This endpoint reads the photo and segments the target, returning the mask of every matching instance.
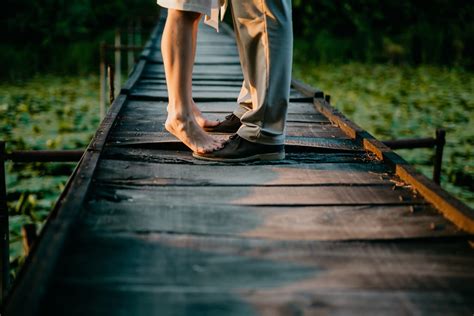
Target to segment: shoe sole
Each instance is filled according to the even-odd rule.
[[[234,134],[237,132],[218,132],[208,131],[206,130],[204,131],[210,134],[217,135],[225,135]]]
[[[208,133],[217,134],[235,134],[238,130],[238,129],[234,131],[217,131],[209,130],[205,128],[204,127],[204,131]]]
[[[259,154],[247,157],[239,158],[224,158],[210,157],[202,156],[196,153],[192,154],[194,158],[201,160],[211,161],[218,162],[246,162],[259,160],[264,161],[281,160],[285,159],[285,153],[283,150],[283,152],[260,154]]]

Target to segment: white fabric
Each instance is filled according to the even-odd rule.
[[[219,21],[223,19],[227,6],[227,0],[157,0],[157,4],[168,9],[173,9],[185,11],[199,12],[205,15],[204,23],[208,24],[209,26],[214,27],[218,32],[219,28]]]

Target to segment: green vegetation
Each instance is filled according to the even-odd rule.
[[[0,133],[7,144],[7,150],[34,149],[83,149],[87,146],[99,123],[98,98],[98,76],[76,77],[45,76],[36,77],[26,82],[13,84],[0,84]],[[7,172],[8,204],[10,216],[10,230],[11,250],[10,255],[13,271],[22,262],[21,228],[23,224],[36,223],[39,229],[58,197],[74,167],[74,163],[11,163],[7,164]]]
[[[413,65],[428,64],[456,65],[472,69],[474,65],[474,2],[461,0],[404,1],[396,0],[338,0],[321,0],[315,1],[293,0],[294,26],[298,47],[306,52],[306,56],[311,56],[311,60],[320,63],[344,63],[348,61],[357,61],[367,63],[381,62],[408,63]]]
[[[65,75],[77,74],[86,75],[96,71],[99,61],[99,43],[104,40],[112,44],[115,28],[121,28],[124,35],[130,25],[140,28],[142,33],[148,35],[148,29],[155,24],[159,8],[155,1],[151,0],[71,0],[67,1],[49,0],[38,1],[34,0],[6,0],[2,5],[3,16],[0,20],[0,27],[2,31],[2,40],[0,44],[0,78],[14,79],[23,78],[29,78],[36,73],[53,73]]]
[[[462,70],[431,66],[407,67],[409,66],[376,65],[352,63],[341,65],[323,65],[309,64],[298,57],[298,50],[295,66],[295,76],[312,85],[318,87],[332,96],[332,103],[351,119],[381,140],[433,136],[436,127],[444,127],[447,132],[447,143],[445,149],[442,174],[442,186],[474,208],[474,77],[472,72]],[[416,149],[412,150],[400,150],[399,154],[419,169],[423,173],[431,179],[433,151],[429,149]]]

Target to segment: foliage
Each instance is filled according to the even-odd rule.
[[[83,78],[68,77],[40,76],[23,83],[9,84],[0,84],[0,133],[7,144],[7,150],[32,149],[85,149],[98,125],[98,79],[95,75]],[[28,223],[35,223],[39,229],[51,209],[75,165],[74,163],[7,163],[7,171],[8,205],[10,216],[10,231],[11,249],[10,256],[14,272],[21,263],[22,259],[21,226]]]
[[[299,47],[304,48],[306,53],[313,61],[321,63],[332,62],[345,62],[351,60],[369,62],[389,61],[395,63],[406,62],[415,64],[426,63],[434,63],[448,65],[474,66],[474,2],[459,0],[410,1],[388,0],[383,1],[371,0],[343,0],[339,1],[327,0],[309,1],[293,0],[294,20],[294,28]]]
[[[155,1],[143,0],[104,0],[100,1],[84,0],[43,0],[39,1],[29,0],[18,1],[8,0],[2,6],[2,17],[0,21],[0,27],[2,31],[2,40],[0,46],[0,77],[12,79],[30,77],[36,73],[89,74],[97,68],[99,55],[98,50],[100,41],[113,42],[114,28],[123,28],[132,22],[136,24],[139,18],[144,24],[145,29],[155,22],[158,8]]]
[[[310,64],[297,58],[294,66],[295,76],[321,89],[332,96],[333,103],[347,116],[380,139],[390,139],[434,136],[434,132],[437,127],[444,127],[447,132],[447,143],[445,149],[442,174],[442,186],[470,205],[474,207],[474,89],[474,74],[463,70],[429,66],[411,67],[405,66],[401,67],[390,65],[371,65],[354,63],[341,65],[330,65]],[[401,156],[417,166],[422,173],[431,178],[433,151],[428,149],[400,150]]]

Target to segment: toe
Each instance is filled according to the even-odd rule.
[[[195,151],[195,152],[199,154],[203,154],[207,152],[206,149],[206,147],[197,147]]]

